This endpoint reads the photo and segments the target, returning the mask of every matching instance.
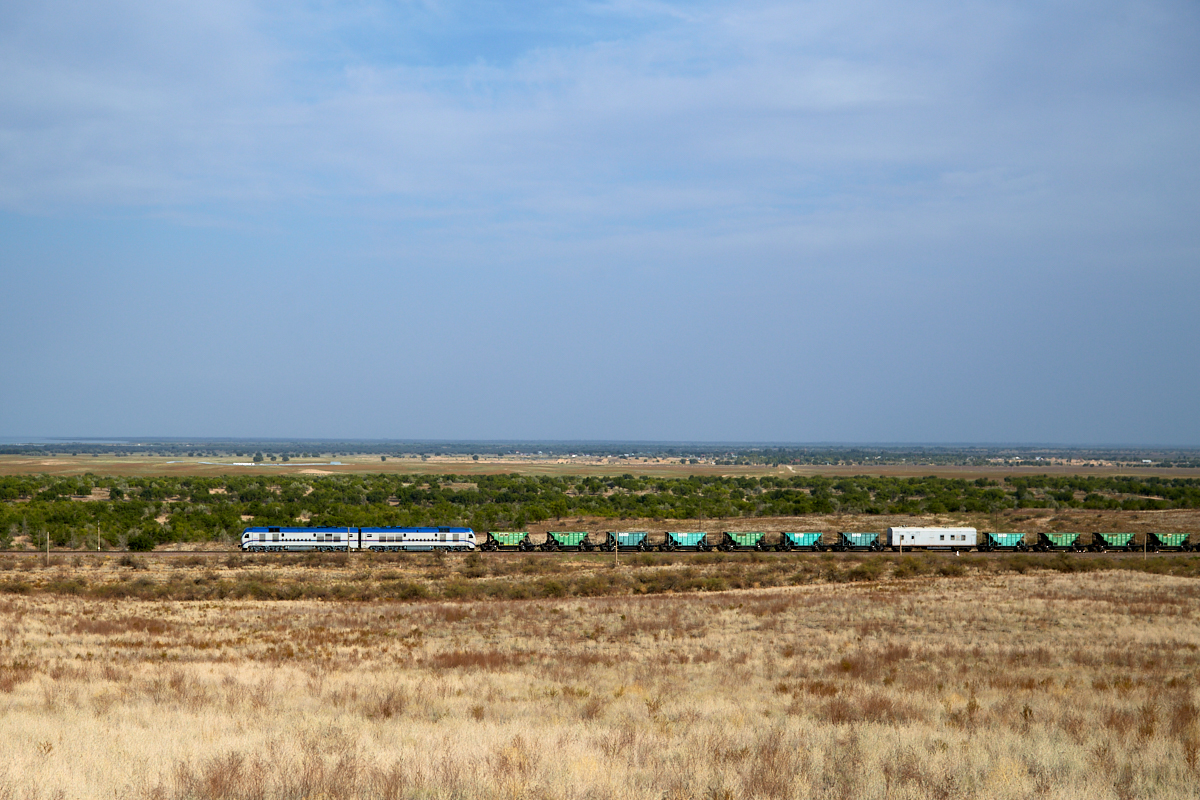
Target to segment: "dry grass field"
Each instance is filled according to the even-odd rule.
[[[1200,584],[1193,578],[1120,571],[1074,573],[931,569],[906,579],[902,559],[869,580],[686,594],[458,601],[192,600],[105,599],[37,588],[94,573],[157,582],[248,571],[269,584],[317,570],[332,584],[404,579],[402,562],[305,564],[302,559],[227,563],[101,560],[36,566],[30,556],[8,556],[8,581],[27,583],[29,592],[0,594],[0,798],[556,798],[1195,798],[1200,784]],[[420,563],[447,581],[479,562]],[[511,558],[515,575],[542,562]],[[577,569],[601,569],[584,558]]]

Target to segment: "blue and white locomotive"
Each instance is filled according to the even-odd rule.
[[[304,551],[333,552],[359,550],[378,552],[431,551],[436,550],[464,552],[476,550],[476,539],[472,528],[454,527],[272,527],[245,528],[241,541],[241,550],[248,552],[300,552]]]

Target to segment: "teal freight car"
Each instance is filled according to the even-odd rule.
[[[712,549],[712,545],[708,542],[706,532],[667,532],[663,542],[658,545],[657,549],[664,552],[681,550],[686,551],[708,551]]]
[[[863,532],[838,532],[838,542],[832,547],[836,551],[880,551],[884,548],[880,541],[880,536],[878,532],[873,533]]]
[[[981,537],[978,544],[978,549],[985,552],[998,551],[1016,551],[1023,552],[1029,549],[1025,541],[1025,535],[1021,533],[1010,532],[1006,533],[990,532],[984,532]]]
[[[611,551],[617,549],[624,551],[630,550],[639,551],[649,550],[648,533],[644,531],[612,532],[611,531],[606,533],[606,541],[600,546],[600,550]]]
[[[822,534],[818,532],[784,532],[779,542],[775,545],[775,549],[781,551],[789,551],[797,549],[808,550],[816,552],[822,551],[826,548],[822,542]]]

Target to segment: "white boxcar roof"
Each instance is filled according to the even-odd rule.
[[[976,535],[977,531],[974,527],[959,528],[937,527],[889,527],[887,531],[889,535],[894,533],[898,534],[913,535],[936,534],[950,534],[948,533]]]
[[[977,545],[977,531],[973,528],[907,527],[889,527],[886,533],[887,545],[893,547],[913,546],[949,549],[958,548],[970,548]]]

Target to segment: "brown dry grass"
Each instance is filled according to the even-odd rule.
[[[361,553],[245,554],[234,552],[170,554],[0,554],[0,596],[58,595],[98,600],[222,601],[226,600],[429,601],[507,600],[661,594],[707,594],[729,590],[953,577],[984,579],[1003,574],[1080,573],[1121,570],[1188,578],[1200,578],[1200,554],[1176,553],[1145,557],[1141,554],[970,554],[958,557],[951,553],[885,554],[863,553],[622,553],[618,559],[606,553],[524,554]]]
[[[704,595],[447,603],[105,601],[39,594],[0,598],[0,797],[243,798],[926,798],[1191,798],[1200,780],[1200,722],[1196,685],[1200,670],[1200,584],[1192,579],[1123,572],[1063,574],[1041,572],[736,591]]]

